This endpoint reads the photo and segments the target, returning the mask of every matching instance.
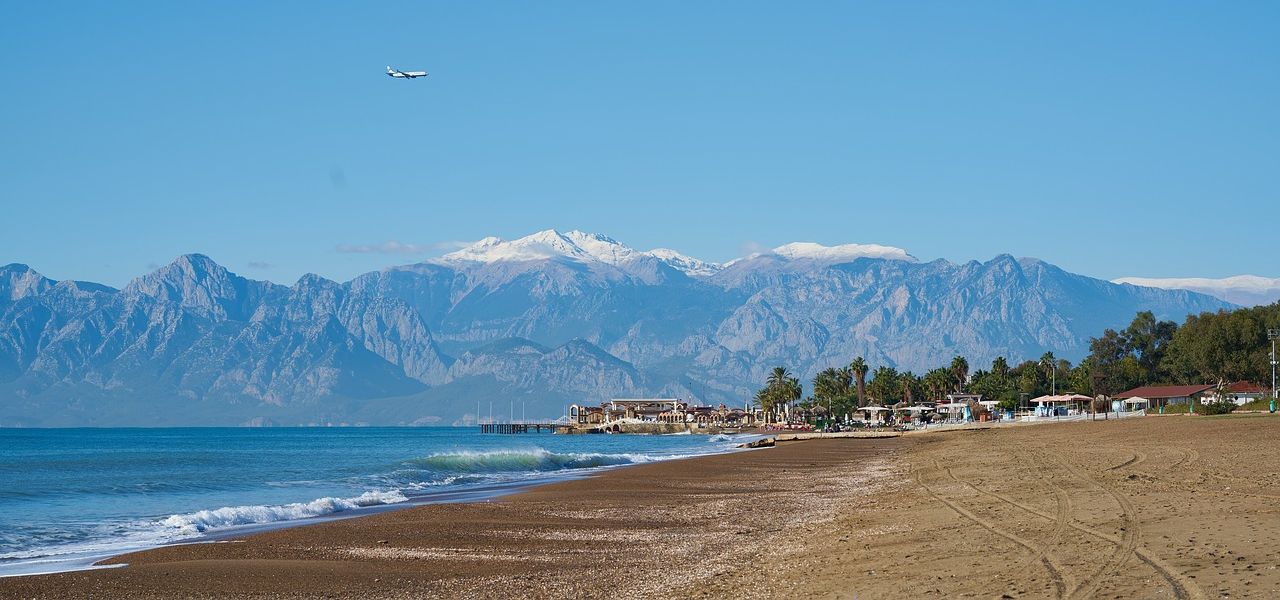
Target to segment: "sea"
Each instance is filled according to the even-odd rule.
[[[428,503],[482,500],[553,480],[586,476],[620,466],[732,451],[753,437],[717,435],[613,435],[483,434],[473,428],[212,428],[0,429],[0,576],[84,569],[107,556],[174,543],[213,542],[231,535]]]

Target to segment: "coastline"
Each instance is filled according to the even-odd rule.
[[[619,444],[555,445],[536,438],[496,436],[462,440],[428,441],[440,447],[422,452],[418,438],[410,438],[408,452],[418,451],[424,458],[403,461],[407,475],[392,473],[400,479],[373,483],[384,487],[358,488],[292,498],[278,496],[275,502],[244,498],[249,502],[230,502],[180,510],[167,517],[148,517],[140,511],[133,521],[125,523],[129,536],[93,539],[77,544],[37,546],[0,560],[0,579],[89,569],[116,556],[180,545],[218,542],[284,528],[305,526],[439,503],[487,501],[546,484],[588,477],[626,466],[698,456],[742,451],[740,442],[761,437],[749,434],[738,436],[703,436],[714,444],[675,447],[642,443],[638,448]],[[378,473],[379,461],[360,454],[365,462],[358,464],[362,472]],[[102,529],[122,526],[113,512],[111,521],[98,521]],[[458,449],[458,442],[478,449]]]
[[[166,547],[111,559],[125,568],[0,579],[0,597],[438,597],[461,598],[551,597],[1050,598],[1132,597],[1141,598],[1277,597],[1280,584],[1280,457],[1266,451],[1280,422],[1274,414],[1069,422],[1054,426],[974,428],[879,439],[834,438],[788,442],[760,451],[711,455],[615,469],[584,479],[547,484],[488,502],[431,505],[263,533],[218,543]]]
[[[0,579],[0,595],[27,597],[81,596],[87,594],[134,597],[271,596],[300,597],[337,593],[359,597],[436,596],[464,597],[602,595],[623,585],[634,595],[663,595],[759,558],[760,551],[806,524],[813,513],[837,514],[837,505],[868,493],[888,470],[867,467],[886,460],[904,444],[897,440],[823,440],[788,444],[761,451],[715,454],[610,469],[590,477],[544,484],[520,492],[482,502],[434,504],[241,536],[210,543],[166,546],[101,561],[128,567]],[[655,582],[651,574],[679,566]]]

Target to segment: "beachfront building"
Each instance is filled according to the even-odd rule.
[[[973,421],[973,415],[982,401],[983,395],[979,394],[951,393],[946,395],[947,402],[937,405],[937,411],[939,415],[943,415],[948,421]]]
[[[614,399],[595,406],[572,404],[569,409],[569,421],[581,425],[599,425],[624,420],[636,422],[667,423],[677,423],[684,422],[688,404],[679,399]]]
[[[608,402],[606,412],[615,420],[625,419],[646,422],[683,422],[688,404],[679,399],[613,399]]]
[[[1187,404],[1193,401],[1199,403],[1206,394],[1212,392],[1215,386],[1211,385],[1181,385],[1177,386],[1142,386],[1117,394],[1113,397],[1122,401],[1131,398],[1137,398],[1146,399],[1148,408],[1157,408],[1172,405]]]
[[[717,407],[708,405],[692,406],[680,399],[613,399],[596,406],[574,404],[569,407],[569,422],[579,425],[608,425],[616,422],[686,424],[702,427],[711,426],[752,426],[761,421],[762,415],[759,410],[731,409],[722,403]]]
[[[869,405],[854,409],[860,420],[869,425],[882,425],[886,423],[892,414],[892,409],[876,404],[867,404]]]
[[[1268,396],[1268,391],[1256,384],[1244,381],[1239,381],[1228,385],[1221,395],[1239,406]],[[1217,401],[1219,393],[1215,388],[1204,398],[1208,401]]]
[[[590,406],[574,404],[569,407],[569,422],[581,425],[594,425],[603,424],[606,418],[604,408],[600,406]]]

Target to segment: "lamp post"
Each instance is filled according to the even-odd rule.
[[[1270,412],[1274,413],[1276,409],[1277,392],[1276,385],[1276,369],[1277,365],[1276,344],[1277,338],[1280,338],[1280,329],[1276,328],[1268,328],[1268,338],[1271,342],[1272,349],[1271,350],[1270,360],[1272,377],[1272,398],[1270,404]]]

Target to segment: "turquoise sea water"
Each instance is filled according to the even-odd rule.
[[[464,500],[492,496],[529,483],[587,474],[609,467],[728,451],[744,440],[725,436],[681,435],[621,435],[481,434],[470,428],[291,428],[285,429],[173,428],[157,429],[0,429],[0,575],[74,569],[125,551],[320,518],[355,515],[415,503]]]

